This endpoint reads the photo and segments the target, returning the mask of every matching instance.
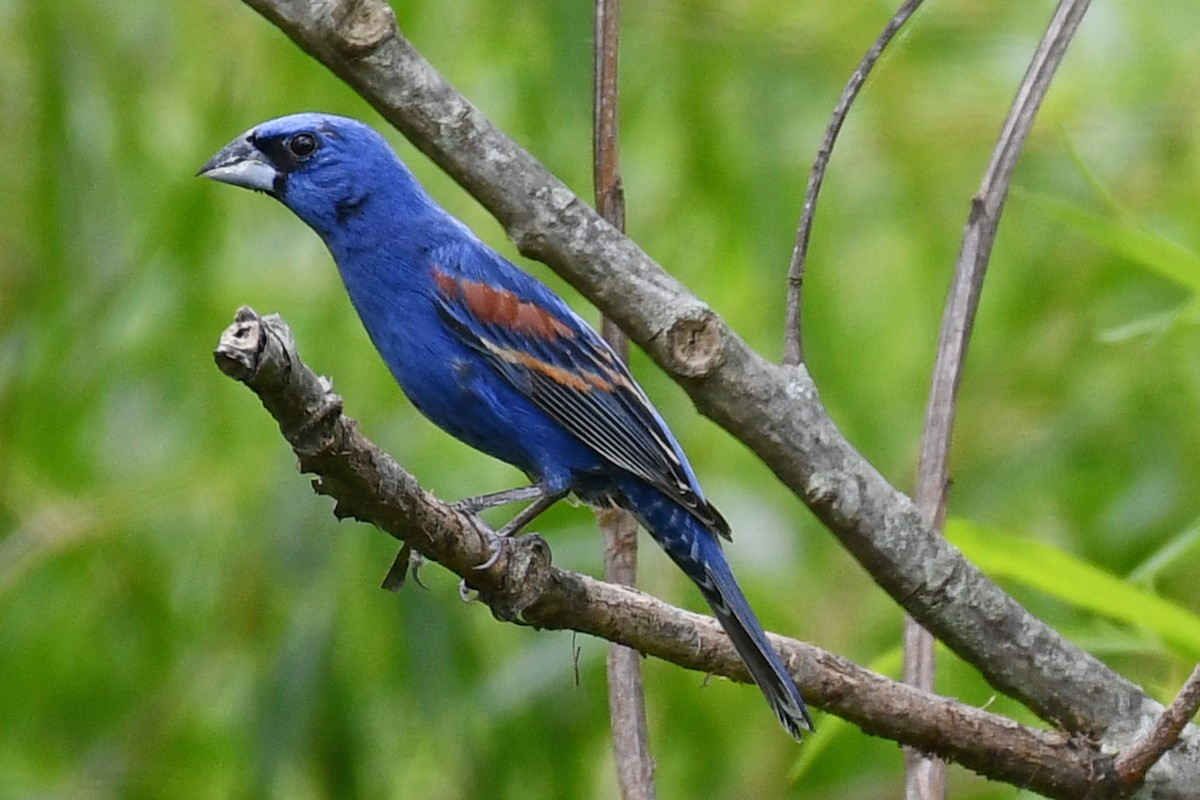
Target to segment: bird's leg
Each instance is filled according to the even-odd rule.
[[[475,517],[482,511],[501,505],[527,500],[533,501],[496,532],[498,536],[505,537],[515,535],[553,504],[567,495],[570,490],[566,489],[552,491],[540,481],[529,486],[500,491],[463,499],[450,504],[455,510]]]
[[[523,509],[495,533],[498,538],[494,551],[486,561],[474,568],[478,570],[486,570],[495,564],[503,549],[503,539],[518,534],[521,530],[549,507],[569,493],[569,489],[551,491],[542,484],[538,483],[532,486],[512,491],[534,498],[533,502]]]
[[[568,489],[552,492],[540,485],[534,485],[539,489],[539,493],[529,505],[518,513],[496,533],[500,536],[505,537],[516,535],[527,525],[551,506],[563,498],[569,493]]]
[[[480,512],[501,505],[539,498],[546,494],[545,488],[539,484],[534,484],[529,486],[500,491],[472,497],[465,498],[451,504],[455,510],[471,515],[476,515]]]

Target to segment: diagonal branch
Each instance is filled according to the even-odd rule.
[[[495,215],[522,252],[554,268],[614,320],[688,391],[699,409],[746,444],[803,500],[893,598],[998,688],[1025,703],[1043,718],[1057,720],[1069,728],[1102,733],[1117,746],[1133,738],[1140,723],[1162,710],[1144,692],[1031,615],[922,522],[912,501],[893,487],[850,445],[828,416],[804,367],[774,366],[753,351],[710,310],[493,125],[426,62],[396,28],[393,10],[380,0],[244,0],[352,86]],[[1154,774],[1200,785],[1200,757],[1174,758],[1169,753]],[[1197,733],[1189,727],[1182,738],[1195,745]]]
[[[941,326],[923,431],[915,502],[926,525],[941,533],[948,501],[950,445],[957,406],[957,396],[984,279],[1016,162],[1058,67],[1088,7],[1091,0],[1061,0],[1031,61],[1001,132],[979,190],[972,203]],[[934,637],[909,616],[905,618],[905,680],[930,692],[934,685]],[[910,750],[905,753],[910,797],[945,797],[945,770],[940,764]]]
[[[1184,728],[1200,709],[1200,665],[1196,665],[1173,702],[1169,705],[1147,733],[1118,755],[1114,764],[1116,777],[1123,790],[1131,794],[1145,779],[1147,772],[1177,743]]]
[[[684,667],[748,683],[749,676],[731,644],[714,619],[670,606],[634,589],[600,581],[553,567],[548,545],[534,534],[500,542],[493,534],[421,489],[414,477],[360,434],[356,423],[342,413],[342,399],[301,361],[289,328],[276,316],[261,317],[245,307],[222,336],[215,355],[220,369],[256,393],[297,455],[301,470],[317,474],[313,488],[336,499],[335,515],[368,521],[464,578],[499,619],[550,629],[571,629],[621,643]],[[845,659],[801,642],[772,635],[772,640],[812,704],[847,718],[863,730],[943,755],[985,775],[1058,798],[1083,797],[1091,787],[1111,783],[1111,760],[1092,745],[1060,732],[1033,730],[998,715],[911,688],[863,669]],[[499,545],[504,550],[487,569],[477,569]]]
[[[938,509],[943,507],[951,435],[955,414],[955,401],[984,278],[1016,162],[1057,68],[1089,5],[1091,0],[1062,0],[1031,62],[1006,121],[978,192],[973,200],[943,317],[925,422],[927,432],[922,441],[921,470],[916,500],[928,524],[932,524]]]

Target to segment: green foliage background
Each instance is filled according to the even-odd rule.
[[[380,119],[273,27],[234,0],[164,3],[141,0],[0,1],[0,187],[0,741],[0,798],[600,798],[614,796],[600,641],[497,624],[483,607],[461,604],[452,577],[435,567],[398,597],[377,590],[394,544],[364,524],[336,523],[251,395],[215,371],[209,353],[240,303],[285,314],[312,366],[330,375],[367,432],[444,498],[513,485],[517,475],[452,441],[416,416],[370,349],[319,241],[273,201],[192,179],[196,167],[233,136],[265,118],[309,108]],[[955,443],[951,536],[1035,611],[1160,696],[1170,696],[1197,655],[1200,423],[1198,369],[1200,125],[1200,4],[1097,2],[1064,64],[1021,162],[990,272],[965,379]],[[834,158],[815,231],[805,297],[805,348],[823,397],[848,435],[898,487],[911,488],[934,339],[962,224],[1008,105],[1052,3],[929,3],[882,63],[850,120]],[[780,354],[786,269],[808,168],[837,92],[892,10],[891,3],[655,1],[625,4],[622,64],[623,156],[631,235],[766,354]],[[882,669],[895,668],[900,612],[747,451],[694,412],[685,396],[639,354],[634,365],[738,534],[730,556],[765,624]],[[754,691],[649,660],[645,665],[660,797],[896,798],[901,791],[899,748],[821,716],[817,737],[799,749],[782,734]],[[395,2],[404,32],[475,103],[579,192],[590,197],[590,2]],[[600,552],[589,513],[563,506],[541,524],[561,565],[598,573]],[[392,138],[436,196],[509,255],[498,225],[395,134]],[[698,608],[699,597],[652,546],[644,546],[642,584],[657,595]],[[940,689],[978,705],[993,697],[973,671],[945,655]],[[1019,791],[954,770],[953,798],[1012,798]],[[578,299],[540,264],[529,268]]]

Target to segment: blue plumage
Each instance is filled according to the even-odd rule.
[[[330,248],[351,299],[378,351],[408,397],[423,414],[455,437],[526,472],[537,486],[536,500],[505,527],[514,532],[569,491],[594,504],[615,503],[631,511],[680,568],[696,583],[786,729],[797,737],[812,724],[800,694],[732,576],[718,537],[728,538],[729,526],[705,497],[683,451],[630,373],[599,335],[547,287],[500,256],[431,199],[383,138],[358,121],[326,115],[300,114],[265,122],[230,143],[202,168],[199,175],[272,194],[312,227]]]

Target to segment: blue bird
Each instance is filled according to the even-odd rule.
[[[375,347],[410,400],[430,421],[473,447],[521,469],[534,485],[463,501],[470,512],[519,499],[533,500],[501,532],[513,534],[569,492],[594,505],[615,504],[630,511],[700,590],[784,727],[796,738],[813,726],[801,695],[734,578],[719,541],[730,536],[729,525],[706,498],[680,446],[629,371],[601,337],[546,286],[502,257],[432,199],[381,135],[363,123],[348,118],[309,113],[266,121],[230,142],[200,169],[199,176],[267,193],[284,204],[321,236],[334,258],[349,295]]]

